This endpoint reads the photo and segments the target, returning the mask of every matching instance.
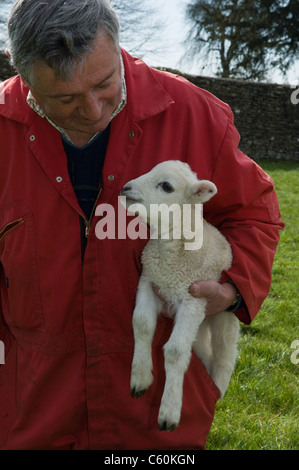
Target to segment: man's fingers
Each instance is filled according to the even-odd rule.
[[[199,298],[206,297],[210,297],[218,294],[219,290],[219,285],[220,284],[215,281],[196,281],[190,286],[189,291],[193,296]]]
[[[152,286],[152,287],[156,296],[164,303],[166,303],[166,300],[161,293],[160,288],[155,285]]]

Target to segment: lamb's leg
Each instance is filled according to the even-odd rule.
[[[154,293],[151,284],[141,275],[139,282],[136,300],[136,305],[133,314],[133,327],[135,344],[132,365],[130,386],[131,390],[131,395],[140,398],[146,391],[153,381],[152,368],[152,353],[151,348],[153,337],[155,331],[157,315],[162,310],[162,302]]]
[[[175,319],[175,325],[171,335],[164,347],[166,381],[160,407],[158,421],[160,430],[173,431],[179,423],[181,412],[184,375],[189,365],[193,343],[196,338],[198,329],[204,318],[204,314],[206,303],[206,299],[191,299],[182,303],[177,311]]]
[[[228,387],[235,364],[237,356],[237,345],[239,337],[239,322],[236,316],[230,312],[223,312],[209,319],[211,327],[212,358],[211,367],[211,375],[220,392],[221,397],[222,399]]]
[[[211,341],[211,334],[210,329],[209,322],[206,317],[200,326],[198,333],[197,332],[197,337],[193,345],[193,349],[196,354],[199,358],[205,367],[208,373],[210,374],[212,354]]]

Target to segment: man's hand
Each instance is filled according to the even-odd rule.
[[[234,303],[237,297],[237,293],[235,287],[229,283],[221,284],[215,281],[196,281],[190,286],[189,291],[195,298],[200,298],[204,297],[207,298],[206,316],[212,316],[224,311]],[[161,312],[162,316],[169,317],[173,317],[169,313],[167,309],[167,305],[164,298],[160,295],[159,288],[153,286],[154,291],[157,296],[161,299],[165,306]]]
[[[224,311],[233,304],[236,300],[237,296],[237,292],[235,287],[229,283],[221,284],[215,281],[196,281],[190,286],[189,291],[194,297],[198,298],[207,297],[206,316],[212,316]]]

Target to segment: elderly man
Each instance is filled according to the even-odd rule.
[[[204,449],[219,395],[218,390],[195,353],[185,377],[183,406],[180,426],[173,433],[159,432],[157,424],[158,409],[164,384],[162,347],[171,331],[173,321],[161,315],[153,343],[154,383],[140,401],[130,397],[129,384],[133,345],[131,322],[140,270],[140,254],[147,240],[119,236],[98,239],[94,233],[98,217],[94,215],[97,204],[106,203],[117,209],[120,190],[126,182],[148,171],[158,162],[171,159],[187,161],[200,178],[213,180],[219,192],[205,207],[205,218],[220,229],[232,245],[234,260],[231,269],[223,273],[220,282],[195,282],[189,289],[194,296],[207,297],[207,315],[214,315],[227,309],[232,310],[242,322],[250,324],[270,289],[272,264],[282,225],[272,181],[261,169],[237,149],[239,139],[229,107],[207,92],[176,76],[151,69],[119,48],[117,16],[107,0],[16,0],[9,20],[10,58],[19,74],[4,83],[5,102],[0,107],[1,172],[0,177],[0,271],[1,279],[0,339],[5,345],[5,364],[0,366],[0,449]]]

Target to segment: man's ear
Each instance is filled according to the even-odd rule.
[[[5,50],[5,53],[9,60],[10,58],[11,60],[11,53],[9,49],[7,47]],[[29,86],[27,82],[21,77],[21,79],[24,85],[28,88],[29,88]]]
[[[23,83],[25,87],[30,88],[27,82],[21,77],[20,76],[22,83]]]
[[[206,202],[214,196],[217,192],[217,188],[214,183],[211,182],[207,180],[200,180],[192,186],[191,191],[191,197],[198,203],[202,203]]]
[[[6,47],[5,52],[6,56],[10,59],[11,57],[11,53],[9,49],[7,48]],[[29,88],[29,86],[27,82],[22,78],[22,76],[20,77],[24,85],[28,88]]]

